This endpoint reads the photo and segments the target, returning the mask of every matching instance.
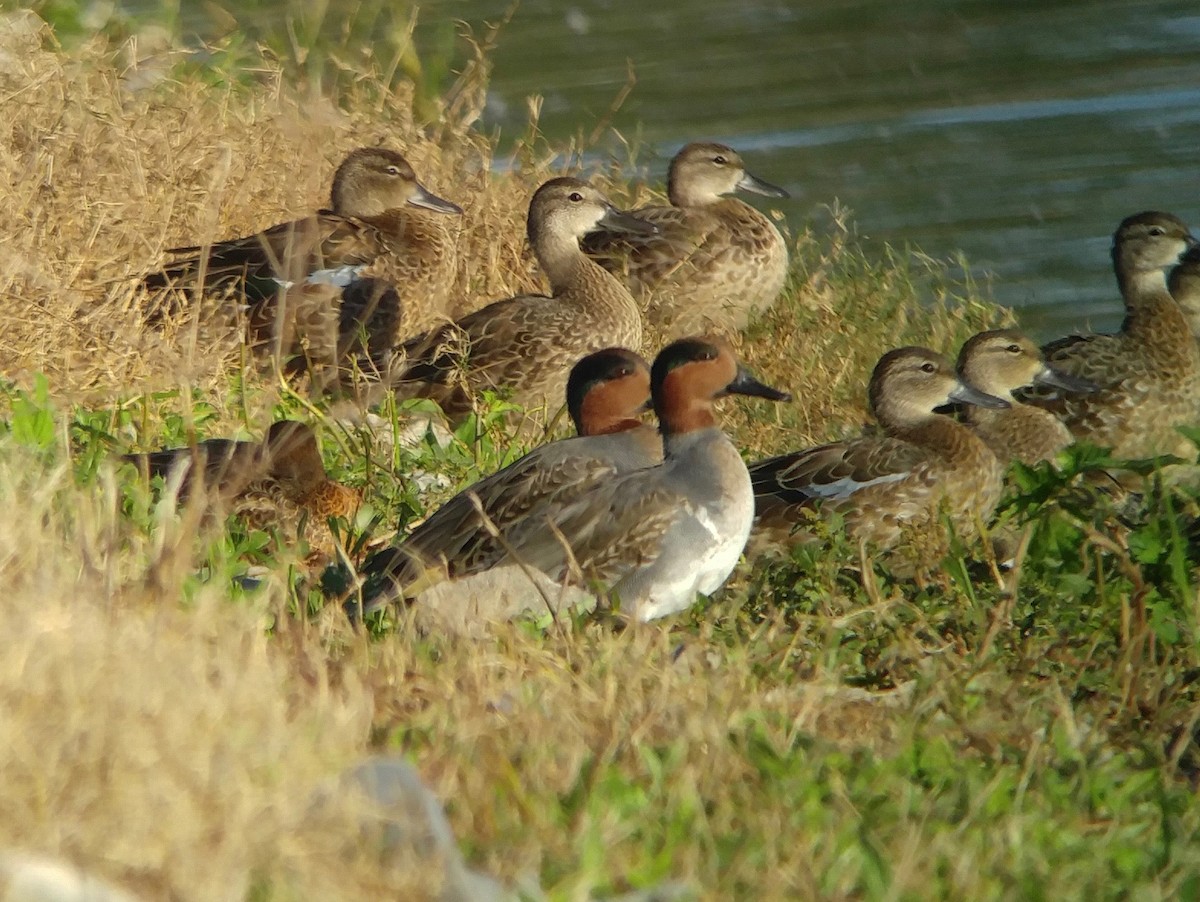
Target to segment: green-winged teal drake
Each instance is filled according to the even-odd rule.
[[[365,613],[379,609],[395,597],[411,597],[444,578],[458,579],[513,563],[514,547],[507,532],[524,518],[539,518],[626,471],[657,465],[662,459],[662,443],[657,430],[639,418],[650,406],[650,369],[642,358],[628,349],[608,348],[584,357],[573,367],[567,386],[567,406],[578,436],[540,446],[514,463],[467,488],[434,512],[399,545],[376,553],[363,565]]]
[[[325,469],[314,432],[307,424],[285,419],[272,424],[263,442],[211,439],[186,447],[123,455],[123,459],[134,464],[147,478],[154,476],[169,478],[173,472],[181,471],[181,493],[204,492],[223,509],[235,514],[257,528],[279,527],[287,539],[304,538],[311,551],[328,556],[336,546],[327,524],[330,517],[352,519],[362,500],[358,492],[329,478]]]
[[[662,435],[664,458],[662,465],[621,474],[539,518],[528,518],[511,532],[523,557],[536,568],[557,577],[572,573],[606,586],[621,603],[623,615],[639,622],[656,619],[690,608],[698,594],[709,595],[725,583],[745,548],[754,514],[753,496],[747,469],[738,452],[718,424],[713,407],[715,401],[732,393],[788,401],[791,396],[762,384],[741,367],[728,343],[716,338],[686,338],[669,344],[656,356],[651,373],[652,400]]]
[[[427,397],[435,399],[453,420],[471,411],[472,397],[484,389],[499,390],[526,409],[547,408],[547,413],[561,404],[571,366],[586,354],[614,345],[639,349],[642,339],[641,311],[625,286],[580,251],[581,237],[598,229],[652,234],[657,228],[633,216],[619,213],[601,192],[577,178],[555,178],[540,187],[531,200],[527,223],[529,241],[551,286],[551,295],[526,295],[495,302],[459,320],[410,340],[397,353],[392,382],[399,397]]]
[[[786,541],[812,538],[807,528],[812,513],[839,513],[850,535],[879,549],[894,547],[909,533],[940,531],[939,513],[945,510],[960,533],[973,534],[977,523],[989,520],[1002,492],[1004,467],[979,437],[966,426],[935,410],[953,401],[1005,409],[1007,402],[981,392],[962,381],[946,358],[926,348],[906,347],[887,352],[876,365],[869,384],[869,407],[883,432],[785,454],[753,464],[750,468],[756,503],[756,532],[768,539]]]
[[[1114,235],[1112,259],[1127,314],[1119,332],[1111,335],[1076,335],[1055,341],[1043,347],[1047,362],[1056,369],[1100,386],[1099,390],[1087,393],[1035,389],[1021,394],[1021,398],[1060,415],[1076,439],[1111,448],[1115,457],[1135,459],[1174,453],[1188,454],[1191,447],[1175,428],[1180,425],[1194,423],[1200,399],[1200,349],[1192,335],[1188,318],[1167,289],[1166,272],[1195,241],[1185,224],[1175,216],[1160,212],[1146,212],[1125,218]]]
[[[388,333],[394,344],[398,323],[407,308],[442,314],[456,275],[455,245],[448,223],[463,212],[459,206],[432,194],[420,184],[410,164],[399,153],[383,148],[360,148],[347,155],[333,177],[330,206],[305,218],[273,226],[250,236],[169,251],[173,258],[163,269],[143,277],[143,287],[155,291],[170,288],[189,290],[200,284],[206,292],[235,292],[245,297],[260,332],[281,313],[276,308],[282,287],[315,285],[294,295],[286,306],[296,309],[310,303],[339,304],[340,289],[360,277],[374,276],[384,279],[398,290],[378,318],[365,321],[366,329]]]
[[[583,247],[610,271],[626,279],[634,295],[647,307],[648,321],[669,336],[692,334],[711,328],[727,330],[744,328],[753,311],[769,308],[785,286],[789,257],[782,235],[768,217],[731,194],[741,191],[785,199],[788,193],[749,174],[739,153],[723,144],[700,142],[687,145],[671,160],[668,176],[669,205],[640,208],[634,214],[658,226],[661,233],[651,237],[588,236]]]
[[[740,367],[730,347],[720,339],[694,338],[674,342],[658,353],[651,371],[651,393],[661,432],[664,457],[662,464],[607,476],[531,512],[508,526],[505,536],[514,556],[527,566],[557,580],[568,580],[587,586],[600,583],[622,602],[623,614],[637,621],[653,620],[689,608],[697,594],[711,594],[726,581],[745,547],[753,517],[753,494],[744,461],[717,424],[713,407],[715,399],[737,393],[782,401],[791,397],[765,386]]]
[[[1051,412],[1019,401],[1012,393],[1026,386],[1039,385],[1080,393],[1095,391],[1098,387],[1084,380],[1061,373],[1046,365],[1041,349],[1029,338],[1015,329],[983,331],[969,339],[962,347],[956,365],[959,376],[971,386],[987,394],[1010,402],[1010,408],[995,408],[969,404],[963,406],[963,418],[1004,464],[1017,460],[1029,465],[1051,459],[1073,442],[1073,437],[1063,422]]]

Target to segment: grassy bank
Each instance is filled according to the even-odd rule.
[[[393,530],[516,451],[496,420],[444,449],[392,445],[407,413],[390,409],[375,427],[346,427],[244,352],[234,335],[193,317],[150,329],[133,284],[167,247],[243,233],[323,204],[334,165],[350,147],[380,143],[403,150],[430,189],[464,206],[456,290],[477,305],[539,284],[522,232],[528,194],[578,149],[547,147],[531,128],[512,166],[493,170],[494,140],[472,128],[486,85],[486,55],[473,55],[432,127],[414,120],[412,91],[363,80],[330,99],[299,92],[267,61],[249,79],[229,80],[96,41],[65,52],[40,32],[8,32],[0,49],[0,94],[11,100],[0,123],[0,376],[0,497],[9,515],[0,526],[0,724],[0,846],[61,855],[153,899],[345,899],[422,897],[432,877],[419,867],[398,873],[345,848],[351,827],[312,815],[311,792],[343,768],[378,750],[405,754],[442,799],[470,862],[509,882],[533,877],[553,899],[580,899],[678,879],[707,899],[1188,898],[1200,892],[1197,602],[1189,493],[1151,486],[1144,506],[1120,513],[1083,475],[1096,461],[1082,452],[1061,473],[1024,472],[1006,511],[1029,538],[1012,572],[958,553],[927,586],[895,578],[835,536],[823,552],[744,566],[721,596],[680,619],[625,632],[589,621],[504,626],[483,642],[397,632],[365,638],[296,579],[295,556],[255,534],[158,503],[110,461],[113,450],[262,431],[280,413],[317,421],[332,475],[362,487],[378,521],[367,533]],[[740,351],[765,378],[803,399],[789,406],[727,405],[725,422],[751,456],[855,431],[864,420],[863,380],[883,349],[911,342],[953,351],[964,336],[1006,317],[931,260],[863,257],[848,229],[788,222],[795,263],[789,295],[747,333]],[[267,570],[257,590],[235,581],[252,563]],[[431,489],[408,477],[419,470],[447,476]],[[622,201],[652,190],[613,184]]]

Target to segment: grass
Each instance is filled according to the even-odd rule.
[[[486,78],[485,54],[470,57],[441,119],[425,128],[412,117],[412,94],[360,84],[319,103],[293,92],[281,69],[262,62],[251,80],[217,80],[169,69],[139,81],[120,47],[94,40],[69,50],[7,33],[0,94],[21,100],[0,123],[0,303],[0,501],[11,514],[0,528],[0,675],[1,845],[64,857],[152,899],[426,898],[432,892],[428,868],[391,869],[346,848],[348,822],[313,814],[311,793],[345,767],[379,750],[405,755],[442,799],[469,861],[511,883],[532,878],[551,899],[579,899],[682,880],[703,899],[1190,898],[1200,893],[1200,777],[1195,496],[1186,486],[1150,483],[1144,505],[1119,509],[1088,477],[1103,459],[1081,448],[1057,470],[1018,470],[1005,515],[1029,537],[1014,571],[1002,571],[960,548],[925,586],[899,579],[833,534],[823,550],[745,564],[720,596],[667,623],[621,632],[587,619],[503,626],[482,642],[397,632],[364,637],[297,578],[295,555],[240,527],[146,493],[112,452],[215,435],[257,435],[278,414],[317,420],[332,474],[363,489],[378,521],[355,526],[373,536],[399,527],[520,450],[504,433],[500,406],[445,447],[391,443],[413,411],[385,406],[375,426],[348,426],[245,354],[234,335],[192,319],[147,329],[132,284],[166,247],[244,232],[321,204],[333,166],[349,147],[379,142],[404,149],[429,187],[466,207],[457,289],[479,303],[538,284],[521,232],[529,192],[577,149],[523,142],[514,168],[492,172],[493,141],[470,127]],[[787,297],[748,332],[740,350],[759,373],[805,400],[792,406],[728,405],[726,425],[751,456],[852,432],[864,421],[864,377],[884,348],[913,341],[952,351],[968,333],[1008,318],[937,262],[906,254],[868,260],[845,226],[813,231],[791,222],[795,267]],[[252,563],[267,569],[260,589],[244,589],[236,580]],[[409,477],[417,470],[446,476],[430,488]]]

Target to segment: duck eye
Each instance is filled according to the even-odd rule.
[[[720,165],[726,165],[728,162],[727,158],[723,155],[718,155],[713,158],[713,163]]]
[[[1005,349],[1008,353],[1017,354],[1021,353],[1021,349],[1019,345],[1015,344],[1009,344]]]
[[[921,365],[922,372],[929,374],[935,373],[937,368],[936,365],[931,362],[927,362]]]
[[[1160,237],[1165,235],[1165,229],[1159,226],[1153,226],[1148,230],[1148,234],[1155,237]]]
[[[569,200],[577,203],[583,201],[583,195],[578,192],[572,192],[568,197]]]
[[[392,176],[398,176],[401,174],[398,166],[394,165],[390,165],[386,167],[386,173]]]

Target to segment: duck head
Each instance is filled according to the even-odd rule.
[[[960,378],[946,358],[930,349],[919,347],[904,347],[890,351],[881,358],[874,369],[868,391],[871,412],[884,428],[903,428],[917,425],[938,415],[936,409],[952,402],[968,403],[987,408],[1003,409],[1011,406],[1009,402],[973,388]]]
[[[717,425],[712,404],[719,399],[734,393],[777,401],[790,401],[791,395],[765,385],[740,365],[730,345],[722,339],[711,337],[695,337],[678,340],[666,346],[656,357],[651,372],[651,390],[654,408],[664,435],[684,433]]]
[[[640,425],[640,415],[650,409],[650,368],[643,358],[630,350],[613,347],[590,354],[580,360],[572,369],[567,383],[567,408],[578,434],[582,436],[597,435],[618,432]]]
[[[569,239],[577,245],[582,237],[594,230],[646,235],[657,234],[657,226],[626,213],[619,212],[602,192],[580,179],[569,177],[560,177],[546,182],[535,192],[530,204],[527,222],[528,237],[535,250],[546,243],[549,238]]]
[[[1141,276],[1159,274],[1177,262],[1183,253],[1196,244],[1196,240],[1182,220],[1168,212],[1148,211],[1128,217],[1121,222],[1113,237],[1112,256],[1114,267],[1123,289],[1131,281]]]
[[[730,147],[717,143],[699,142],[686,145],[671,161],[668,176],[668,196],[674,206],[700,206],[713,203],[724,196],[743,191],[771,197],[786,198],[790,196],[785,190],[761,180],[748,172],[740,155]]]
[[[408,161],[398,153],[384,148],[358,148],[346,157],[336,171],[331,190],[331,207],[338,214],[362,217],[376,216],[407,205],[446,214],[461,215],[463,211],[458,205],[434,195],[421,185]]]
[[[1058,371],[1047,365],[1039,346],[1026,336],[1013,329],[986,331],[975,335],[962,346],[956,366],[959,377],[967,384],[989,395],[1007,400],[1015,390],[1029,385],[1040,384],[1076,393],[1094,392],[1099,386],[1087,380]]]

